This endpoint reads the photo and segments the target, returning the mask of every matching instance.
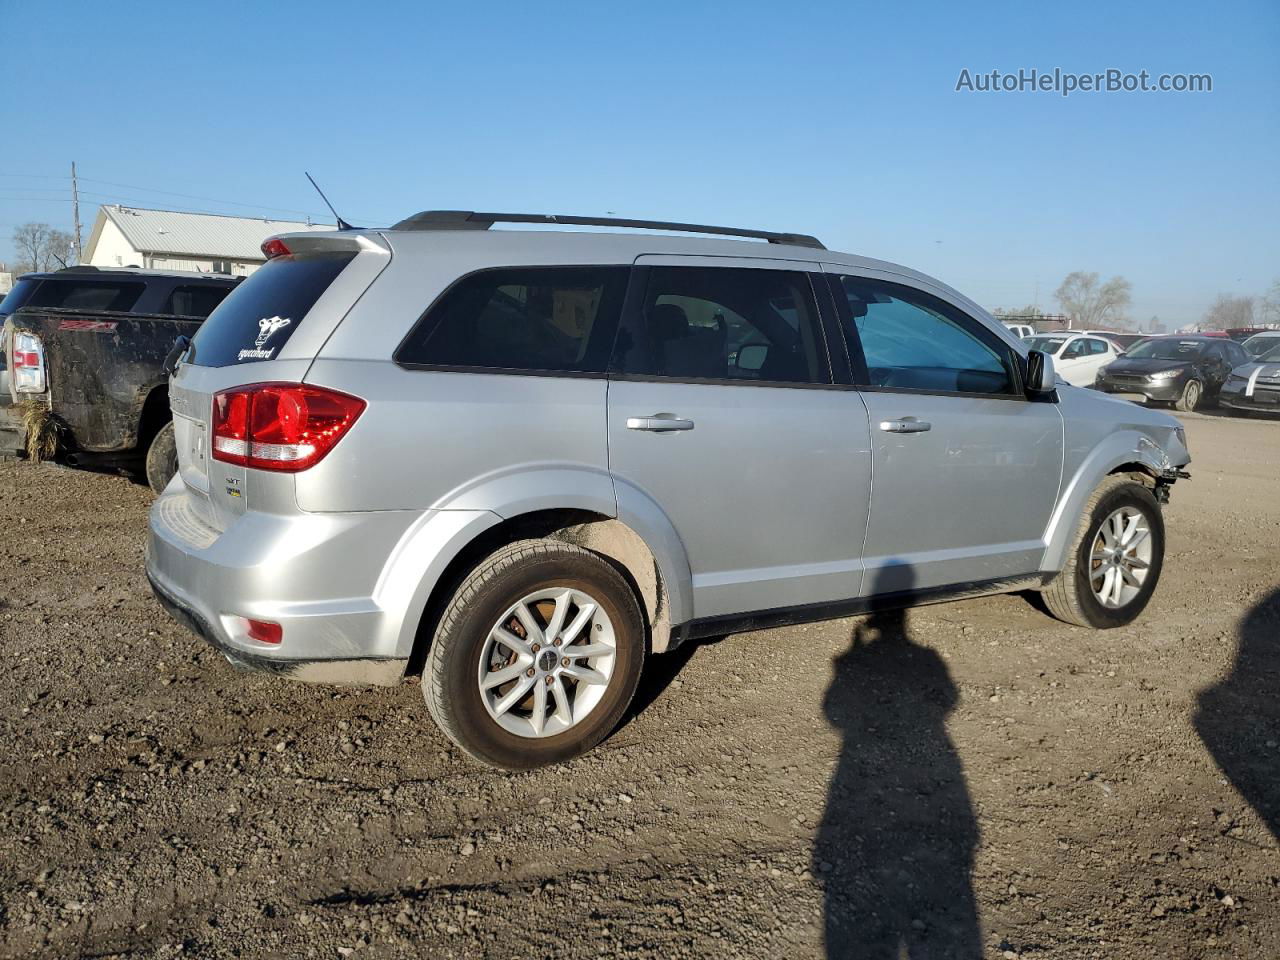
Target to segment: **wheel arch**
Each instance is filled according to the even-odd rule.
[[[134,446],[145,454],[150,443],[160,431],[173,418],[169,402],[169,389],[167,381],[155,385],[144,395],[137,420]]]
[[[1126,430],[1111,435],[1086,456],[1073,475],[1065,480],[1063,491],[1045,532],[1046,547],[1041,566],[1043,572],[1057,572],[1065,565],[1072,538],[1086,502],[1094,490],[1108,476],[1127,473],[1154,488],[1159,477],[1172,466],[1169,457],[1162,448],[1149,437],[1137,431]]]
[[[657,537],[658,551],[650,545],[655,533],[646,534],[621,518],[579,507],[535,509],[509,516],[489,515],[493,521],[467,528],[461,542],[453,544],[449,560],[435,578],[417,612],[410,611],[403,628],[409,635],[406,675],[420,675],[437,627],[447,606],[462,581],[485,557],[515,541],[530,539],[551,539],[573,544],[605,557],[623,574],[640,600],[652,652],[660,653],[670,648],[673,625],[691,618],[691,579],[682,549],[677,558],[662,552],[663,537]],[[646,526],[642,516],[638,526]]]

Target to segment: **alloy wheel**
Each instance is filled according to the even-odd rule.
[[[1096,598],[1105,608],[1118,609],[1132,601],[1141,590],[1148,576],[1153,556],[1153,545],[1150,526],[1145,515],[1133,506],[1124,506],[1112,512],[1102,523],[1093,541],[1090,556],[1090,584]]]
[[[581,589],[553,586],[530,593],[511,606],[490,629],[480,655],[477,680],[482,700],[491,718],[510,733],[526,738],[542,738],[561,734],[578,724],[599,705],[613,675],[617,653],[614,626],[600,603]]]

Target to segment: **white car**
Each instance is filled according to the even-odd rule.
[[[1099,370],[1119,357],[1123,351],[1113,342],[1100,336],[1061,331],[1053,333],[1042,333],[1025,339],[1030,348],[1053,356],[1056,370],[1062,378],[1072,385],[1085,387],[1093,385]]]
[[[1010,322],[1004,322],[1004,326],[1012,332],[1016,336],[1024,340],[1034,335],[1035,333],[1034,327],[1029,324]]]

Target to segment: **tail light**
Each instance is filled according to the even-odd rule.
[[[319,462],[349,430],[366,406],[363,400],[335,391],[307,385],[263,382],[214,394],[212,414],[212,456],[215,460],[260,469],[284,472],[302,472]]]
[[[47,382],[42,343],[38,337],[29,333],[15,332],[13,339],[12,360],[12,382],[14,391],[18,393],[43,393],[47,387]]]
[[[279,256],[283,256],[292,254],[290,250],[283,240],[278,237],[271,237],[262,243],[261,250],[264,255],[267,259],[272,259]]]

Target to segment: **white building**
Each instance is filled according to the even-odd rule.
[[[266,261],[259,247],[270,236],[289,232],[334,230],[332,226],[292,221],[249,218],[137,208],[118,205],[102,205],[81,258],[83,264],[100,267],[134,266],[155,269],[226,273],[241,276],[251,273]]]

